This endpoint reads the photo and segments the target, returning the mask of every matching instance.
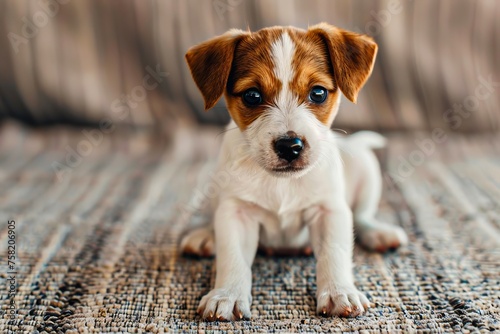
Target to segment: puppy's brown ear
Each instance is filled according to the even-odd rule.
[[[319,34],[326,44],[328,49],[334,73],[334,78],[338,86],[342,92],[351,102],[356,103],[357,95],[370,75],[373,68],[378,47],[371,37],[343,30],[331,25],[325,23],[321,23],[309,28],[308,33]]]
[[[188,50],[185,56],[193,78],[196,84],[203,96],[205,103],[205,111],[211,108],[215,105],[222,95],[226,86],[232,65],[234,53],[237,44],[246,33],[240,30],[231,30],[224,34],[195,46]]]

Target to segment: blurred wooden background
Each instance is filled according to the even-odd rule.
[[[273,25],[293,25],[305,28],[320,21],[326,21],[344,28],[372,35],[379,44],[380,49],[374,73],[361,95],[357,107],[346,100],[334,127],[356,129],[360,128],[382,130],[431,130],[437,127],[448,130],[485,132],[498,130],[500,118],[500,64],[500,0],[418,0],[365,0],[361,1],[291,0],[244,1],[240,0],[153,0],[149,1],[133,0],[80,1],[58,0],[42,2],[27,0],[7,0],[0,2],[0,118],[15,117],[31,123],[64,122],[95,124],[105,120],[140,126],[168,127],[182,122],[224,124],[228,118],[222,102],[212,111],[204,113],[200,95],[191,79],[183,57],[188,47],[233,28],[256,29]],[[150,81],[150,89],[144,89],[144,76],[159,70],[156,81]]]

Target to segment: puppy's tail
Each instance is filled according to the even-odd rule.
[[[387,140],[385,137],[378,133],[370,131],[359,131],[347,137],[349,141],[359,145],[364,146],[371,149],[380,149],[386,146]]]

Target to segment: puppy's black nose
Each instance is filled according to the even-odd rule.
[[[283,138],[276,141],[274,145],[275,150],[279,158],[285,159],[289,162],[291,162],[299,157],[300,153],[303,149],[304,145],[301,139],[297,137],[291,138]]]

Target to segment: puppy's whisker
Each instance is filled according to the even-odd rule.
[[[346,130],[338,128],[331,128],[332,131],[337,132],[344,133],[342,134],[348,135],[348,132]]]

